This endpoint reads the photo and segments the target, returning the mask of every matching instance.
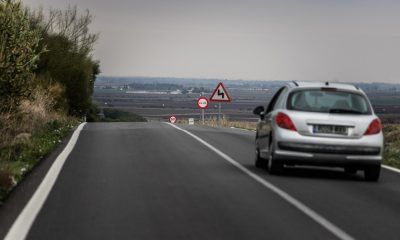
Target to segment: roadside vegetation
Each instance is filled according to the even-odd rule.
[[[217,117],[207,118],[205,119],[204,124],[208,126],[216,127],[220,126],[221,127],[233,128],[237,128],[249,130],[255,130],[256,128],[256,122],[240,121],[235,121],[229,120],[224,116],[223,115],[220,122],[219,122]]]
[[[390,166],[395,167],[400,169],[400,124],[386,124],[388,125],[384,125],[383,130],[385,138],[385,144],[384,159],[383,163]]]
[[[224,115],[221,116],[221,121],[219,122],[217,117],[208,117],[204,119],[204,125],[207,126],[214,127],[233,128],[237,128],[255,131],[257,122],[242,121],[238,121],[230,120]],[[177,123],[182,124],[187,124],[189,123],[188,118],[178,118],[178,119]],[[203,125],[201,120],[196,119],[195,124],[198,125]]]
[[[65,10],[51,9],[47,14],[41,10],[33,11],[25,8],[19,1],[9,0],[0,0],[0,147],[0,202],[7,195],[40,160],[46,156],[79,124],[79,120],[86,115],[89,119],[95,113],[91,98],[95,78],[100,71],[99,62],[92,58],[92,51],[98,35],[90,32],[88,28],[93,18],[87,10],[83,15],[79,13],[76,7],[69,7]]]
[[[147,122],[147,120],[141,116],[137,114],[119,110],[117,109],[113,109],[109,108],[111,109],[104,109],[104,118],[100,119],[100,121],[107,122]]]

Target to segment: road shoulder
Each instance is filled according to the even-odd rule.
[[[33,195],[40,184],[46,175],[48,171],[56,159],[66,146],[71,138],[77,127],[76,127],[65,137],[56,149],[38,163],[13,190],[1,204],[0,207],[0,239],[4,239],[5,236],[12,225],[16,219]]]

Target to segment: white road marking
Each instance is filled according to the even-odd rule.
[[[396,168],[386,165],[382,165],[383,168],[390,170],[395,172],[400,173],[400,170]]]
[[[86,123],[81,123],[78,127],[74,132],[71,138],[66,146],[54,162],[34,194],[25,207],[19,215],[6,235],[5,240],[20,240],[25,239],[32,225],[48,196],[66,160],[73,149],[77,141],[81,131]]]
[[[197,136],[192,133],[173,124],[168,124],[171,126],[187,134],[195,139],[213,151],[221,157],[258,182],[273,192],[278,195],[290,204],[299,210],[312,219],[341,240],[353,240],[354,238],[326,219],[290,195],[264,179],[249,170],[227,155],[221,151]]]

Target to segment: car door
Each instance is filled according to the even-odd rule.
[[[281,94],[285,91],[286,87],[281,87],[274,95],[267,106],[262,118],[261,117],[260,122],[258,128],[258,137],[260,152],[260,156],[263,158],[267,158],[269,155],[269,143],[271,131],[272,117],[273,111],[276,105],[279,101],[278,101],[283,94]]]

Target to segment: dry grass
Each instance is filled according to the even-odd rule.
[[[385,141],[389,143],[400,141],[400,125],[398,124],[386,124],[388,125],[384,125],[383,130],[385,137]]]
[[[385,140],[384,159],[383,163],[394,167],[400,168],[400,124],[386,124],[388,125],[384,125],[383,129]]]
[[[231,127],[245,129],[251,130],[255,130],[256,128],[256,122],[238,121],[231,121],[224,117],[220,120],[222,121],[218,121],[218,119],[214,117],[215,118],[211,118],[205,119],[205,125],[215,127],[226,127],[230,128]]]
[[[46,88],[38,87],[33,90],[30,99],[23,100],[20,104],[17,112],[0,114],[0,129],[1,133],[0,138],[0,199],[6,195],[40,159],[52,150],[60,140],[76,122],[75,118],[68,117],[61,112],[54,111],[56,100],[62,93],[62,88],[58,85],[51,85]]]
[[[256,128],[256,122],[238,121],[232,121],[228,119],[224,116],[223,115],[220,122],[219,122],[217,117],[207,118],[205,119],[204,124],[204,125],[214,127],[223,127],[232,128],[230,127],[245,129],[251,130],[255,130]],[[178,120],[178,123],[184,124],[188,124],[188,119],[181,119],[183,120]],[[195,119],[195,124],[198,125],[203,125],[203,123],[199,120]]]
[[[21,138],[26,139],[28,135],[32,133],[33,130],[39,128],[50,121],[59,120],[66,120],[66,115],[62,113],[53,111],[56,99],[62,93],[62,89],[57,83],[56,85],[52,85],[45,89],[41,87],[38,87],[32,91],[32,94],[30,99],[23,100],[20,105],[17,113],[8,113],[0,114],[0,130],[2,133],[0,136],[0,148],[13,143],[14,141],[18,142]]]

